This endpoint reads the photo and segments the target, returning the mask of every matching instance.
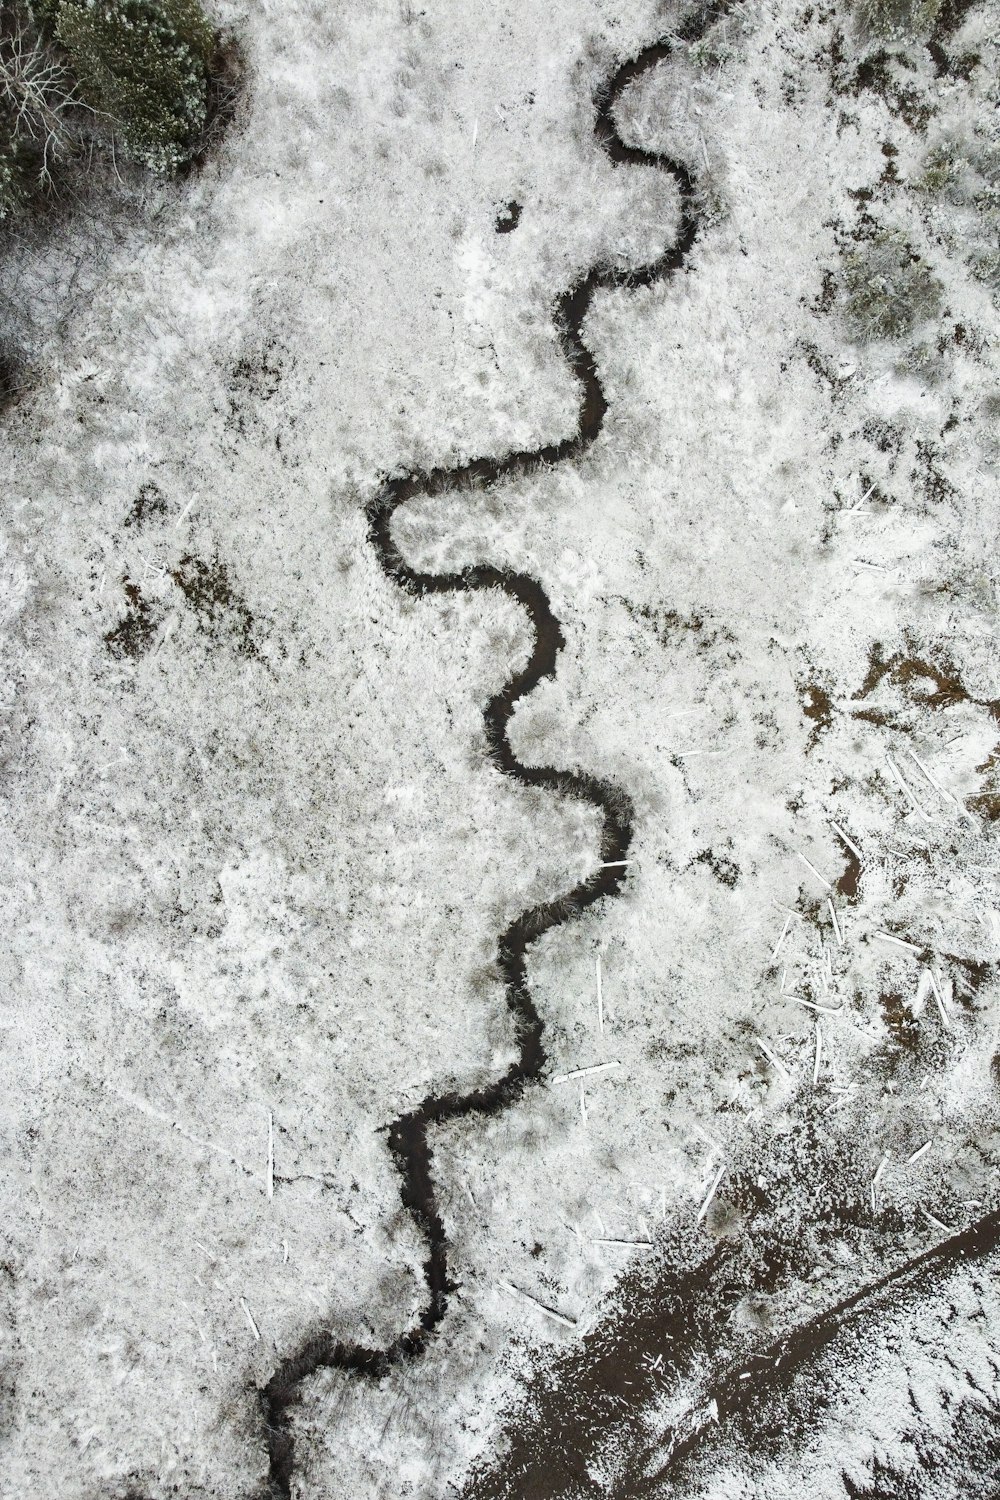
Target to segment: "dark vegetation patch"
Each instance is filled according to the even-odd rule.
[[[254,637],[255,619],[245,600],[231,582],[228,569],[217,557],[208,563],[187,553],[171,571],[169,576],[196,620],[198,632],[211,638],[214,643],[227,646],[245,659],[257,657],[257,645]],[[104,639],[110,654],[118,659],[138,660],[150,650],[167,613],[167,605],[163,600],[149,601],[138,585],[126,577],[123,586],[127,609],[121,620],[105,634]]]
[[[5,342],[0,342],[0,414],[7,407],[16,403],[21,391],[21,359],[19,353]]]
[[[697,854],[694,858],[694,863],[704,865],[708,868],[719,883],[731,889],[736,887],[740,877],[741,872],[739,867],[733,860],[710,849],[706,849]]]
[[[126,577],[123,581],[123,588],[128,607],[122,620],[105,634],[104,639],[110,653],[114,658],[136,660],[143,656],[152,646],[163,618],[162,606],[151,604],[144,596],[139,586]]]
[[[828,692],[818,683],[813,681],[800,684],[799,689],[801,695],[803,713],[813,724],[807,743],[807,751],[812,749],[817,742],[821,733],[831,725],[833,714],[832,700]]]
[[[816,313],[822,314],[831,312],[835,306],[837,293],[837,279],[831,268],[826,268],[822,271],[820,292],[812,305],[812,310]]]
[[[226,133],[235,125],[245,88],[248,69],[247,59],[237,38],[216,33],[213,39],[213,47],[207,67],[204,122],[197,139],[193,142],[188,160],[177,169],[183,175],[203,168]]]
[[[668,1493],[661,1477],[670,1470],[670,1494],[700,1493],[735,1450],[754,1472],[756,1456],[776,1464],[802,1462],[831,1408],[842,1409],[844,1371],[853,1370],[857,1393],[867,1393],[876,1410],[880,1381],[872,1378],[872,1355],[887,1361],[899,1356],[894,1344],[882,1348],[880,1331],[886,1318],[922,1296],[948,1273],[948,1260],[931,1254],[924,1275],[916,1258],[913,1275],[864,1298],[830,1322],[822,1318],[810,1329],[812,1349],[804,1351],[797,1337],[790,1348],[772,1344],[768,1365],[750,1366],[741,1390],[730,1385],[719,1405],[718,1420],[702,1429],[702,1442],[680,1445],[679,1461],[664,1463],[656,1484],[642,1485],[633,1494],[648,1497]],[[878,1452],[855,1456],[854,1475],[844,1472],[814,1490],[831,1500],[987,1500],[1000,1493],[1000,1441],[996,1433],[997,1403],[965,1363],[962,1346],[963,1315],[944,1293],[938,1325],[927,1332],[930,1344],[914,1329],[918,1343],[946,1368],[951,1391],[941,1391],[942,1425],[928,1427],[911,1388],[912,1421],[898,1437],[899,1451],[890,1458]],[[992,1250],[996,1235],[984,1232],[973,1254],[981,1261]],[[627,1500],[621,1490],[614,1490],[612,1500]],[[971,1324],[984,1317],[982,1310],[968,1319]],[[906,1367],[901,1365],[897,1378],[906,1380]],[[985,1270],[970,1272],[975,1278],[989,1275]],[[947,1350],[938,1342],[947,1336]]]
[[[691,640],[698,650],[709,650],[720,642],[735,644],[736,638],[732,631],[724,625],[717,623],[697,612],[685,616],[673,609],[648,605],[639,605],[622,597],[622,602],[630,618],[647,626],[652,632],[660,645],[667,647],[676,644],[679,639],[686,638]]]
[[[968,800],[968,807],[989,822],[1000,822],[1000,752],[994,751],[976,770],[987,779],[987,785],[985,790]]]
[[[511,200],[500,208],[495,218],[495,231],[500,234],[508,234],[517,228],[520,221],[522,210],[521,204],[515,200]]]
[[[899,73],[913,66],[898,54],[880,49],[857,64],[846,90],[856,98],[867,92],[876,95],[882,99],[891,115],[898,118],[911,130],[920,133],[926,130],[932,115],[932,107],[916,85],[907,82]]]
[[[854,850],[841,839],[845,860],[845,866],[835,885],[837,893],[849,901],[855,901],[858,895],[860,878],[862,873],[862,864]]]
[[[860,1131],[850,1140],[828,1135],[811,1099],[794,1103],[792,1127],[780,1135],[752,1134],[742,1159],[725,1174],[721,1210],[701,1234],[680,1225],[667,1232],[654,1253],[625,1274],[608,1311],[579,1341],[535,1364],[523,1401],[509,1424],[499,1457],[487,1460],[465,1485],[464,1500],[499,1500],[516,1495],[548,1500],[583,1492],[580,1482],[597,1468],[617,1475],[616,1500],[662,1492],[644,1485],[642,1475],[657,1445],[658,1418],[646,1429],[644,1418],[711,1353],[714,1368],[724,1370],[782,1334],[772,1312],[795,1283],[809,1280],[848,1253],[860,1252],[858,1277],[876,1256],[889,1265],[906,1257],[908,1224],[890,1204],[872,1214],[868,1189],[877,1145]],[[753,1432],[753,1452],[767,1453],[780,1433],[786,1439],[807,1436],[811,1425],[804,1411],[788,1413],[777,1397]],[[799,1358],[809,1358],[808,1338]]]
[[[132,508],[124,522],[126,527],[141,527],[149,521],[165,519],[168,513],[167,501],[163,493],[155,483],[147,482],[140,487]]]
[[[1000,723],[1000,699],[980,699],[969,693],[956,667],[945,658],[939,666],[912,654],[898,652],[886,657],[881,643],[875,642],[870,649],[868,668],[861,686],[852,696],[854,700],[867,698],[885,679],[899,687],[919,706],[940,710],[961,702],[985,708]],[[914,651],[913,641],[907,640],[907,650]]]
[[[843,382],[841,378],[828,359],[814,343],[802,340],[796,346],[798,351],[804,358],[807,365],[822,383],[828,386],[834,394]],[[833,278],[833,272],[828,274]]]
[[[863,437],[881,453],[891,455],[892,460],[898,459],[902,450],[904,438],[900,429],[892,423],[884,419],[872,418],[864,423],[862,430]],[[863,475],[863,483],[866,491],[871,487]]]
[[[987,983],[991,982],[996,973],[996,964],[987,961],[975,960],[949,953],[941,954],[952,967],[955,999],[966,1009],[970,1009],[979,993]]]
[[[256,657],[257,649],[253,636],[255,618],[244,600],[231,584],[228,569],[217,557],[208,563],[189,554],[183,557],[170,575],[197,618],[200,631],[219,639],[226,639],[240,655],[249,658]]]
[[[934,443],[924,440],[918,440],[916,446],[918,463],[911,473],[911,480],[924,494],[927,504],[939,504],[955,497],[957,493],[955,489],[938,468],[936,460],[942,456],[942,451]]]
[[[929,1072],[936,1072],[946,1065],[952,1049],[948,1037],[933,1021],[926,1010],[918,1018],[910,1006],[912,995],[903,995],[894,991],[887,991],[879,995],[879,1006],[889,1034],[889,1044],[882,1050],[881,1061],[888,1079],[898,1084],[904,1078],[914,1084]]]
[[[284,358],[276,339],[270,338],[257,347],[246,350],[230,369],[228,383],[229,425],[244,433],[252,415],[278,395],[285,373]]]

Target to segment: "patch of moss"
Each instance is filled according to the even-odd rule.
[[[929,268],[914,251],[904,236],[896,231],[881,231],[845,257],[842,280],[845,294],[844,313],[851,336],[858,342],[899,339],[910,333],[919,324],[937,314],[941,306],[941,287]]]
[[[60,0],[55,34],[67,53],[84,101],[112,117],[119,124],[127,149],[133,157],[163,174],[175,171],[189,159],[206,120],[209,65],[214,46],[214,35],[196,0]]]

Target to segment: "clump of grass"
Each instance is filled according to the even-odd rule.
[[[882,42],[906,42],[926,37],[933,29],[942,8],[942,0],[855,0],[854,11],[859,29],[865,37]]]
[[[878,232],[873,238],[845,257],[842,280],[844,289],[844,316],[852,338],[863,343],[904,338],[918,325],[937,313],[941,306],[941,287],[926,263],[921,260],[901,233],[892,230]]]
[[[745,43],[750,30],[750,24],[744,7],[736,6],[707,29],[703,35],[691,45],[688,51],[688,58],[696,67],[707,70],[718,70],[735,60],[739,60],[745,55]]]
[[[1000,224],[1000,148],[973,138],[968,140],[941,140],[931,147],[924,159],[922,172],[914,185],[922,193],[930,197],[938,196],[953,204],[972,206],[996,224]]]
[[[55,35],[67,55],[84,101],[116,120],[132,157],[157,171],[170,174],[189,160],[207,117],[209,68],[215,44],[214,34],[196,0],[60,0],[55,22]],[[46,12],[52,14],[51,0],[46,0]]]
[[[963,256],[974,278],[997,291],[1000,287],[1000,146],[972,135],[969,139],[939,141],[928,152],[916,186],[928,200],[939,199],[949,207],[944,212],[944,230],[946,242]]]
[[[916,179],[914,186],[918,191],[929,196],[943,196],[950,199],[960,187],[965,165],[960,148],[954,142],[938,142],[926,155],[920,177]]]
[[[996,291],[1000,291],[1000,249],[994,249],[975,258],[972,264],[972,273],[976,279],[989,286]]]

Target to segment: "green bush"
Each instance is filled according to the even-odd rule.
[[[131,156],[161,172],[172,172],[188,160],[206,118],[208,66],[214,47],[214,34],[196,0],[59,0],[55,34],[66,51],[83,101],[111,116],[118,123]],[[42,7],[51,12],[53,0],[41,0]]]
[[[977,256],[972,263],[972,271],[975,278],[1000,292],[1000,251],[994,249]]]
[[[906,335],[919,323],[935,314],[941,306],[941,287],[926,264],[919,259],[903,235],[896,231],[882,231],[845,258],[843,276],[845,295],[844,311],[851,334],[857,341],[868,342],[878,339],[897,339]]]

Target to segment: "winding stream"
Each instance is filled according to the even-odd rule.
[[[291,1422],[303,1382],[325,1367],[379,1379],[397,1362],[421,1353],[448,1310],[450,1289],[447,1239],[437,1200],[430,1132],[441,1121],[500,1113],[544,1074],[547,1062],[542,1025],[527,979],[526,951],[547,932],[620,890],[626,876],[624,865],[632,836],[632,806],[620,787],[585,773],[525,765],[517,759],[508,739],[508,725],[519,701],[554,673],[565,640],[541,583],[529,576],[482,564],[447,574],[421,572],[409,565],[393,539],[393,519],[398,509],[415,498],[482,490],[581,457],[601,433],[608,404],[583,328],[596,292],[647,286],[664,281],[684,267],[700,228],[692,172],[675,158],[626,143],[615,126],[615,107],[627,87],[673,54],[674,41],[654,43],[615,71],[596,101],[595,138],[613,164],[653,166],[673,178],[680,197],[679,228],[671,246],[655,260],[634,268],[598,264],[558,299],[554,311],[561,349],[582,386],[576,430],[571,436],[539,448],[388,480],[368,508],[369,538],[386,576],[412,595],[499,590],[517,602],[530,619],[535,640],[527,664],[485,705],[484,720],[490,754],[498,769],[518,783],[584,801],[601,815],[600,869],[576,887],[522,913],[498,938],[498,963],[517,1033],[518,1057],[505,1074],[491,1084],[467,1093],[432,1094],[389,1126],[388,1143],[401,1179],[401,1200],[421,1228],[427,1247],[424,1269],[428,1297],[417,1321],[385,1348],[344,1343],[324,1327],[312,1333],[277,1368],[260,1394],[267,1432],[272,1495],[288,1500],[296,1464]],[[717,7],[698,15],[678,32],[681,42],[694,41],[720,13]]]

